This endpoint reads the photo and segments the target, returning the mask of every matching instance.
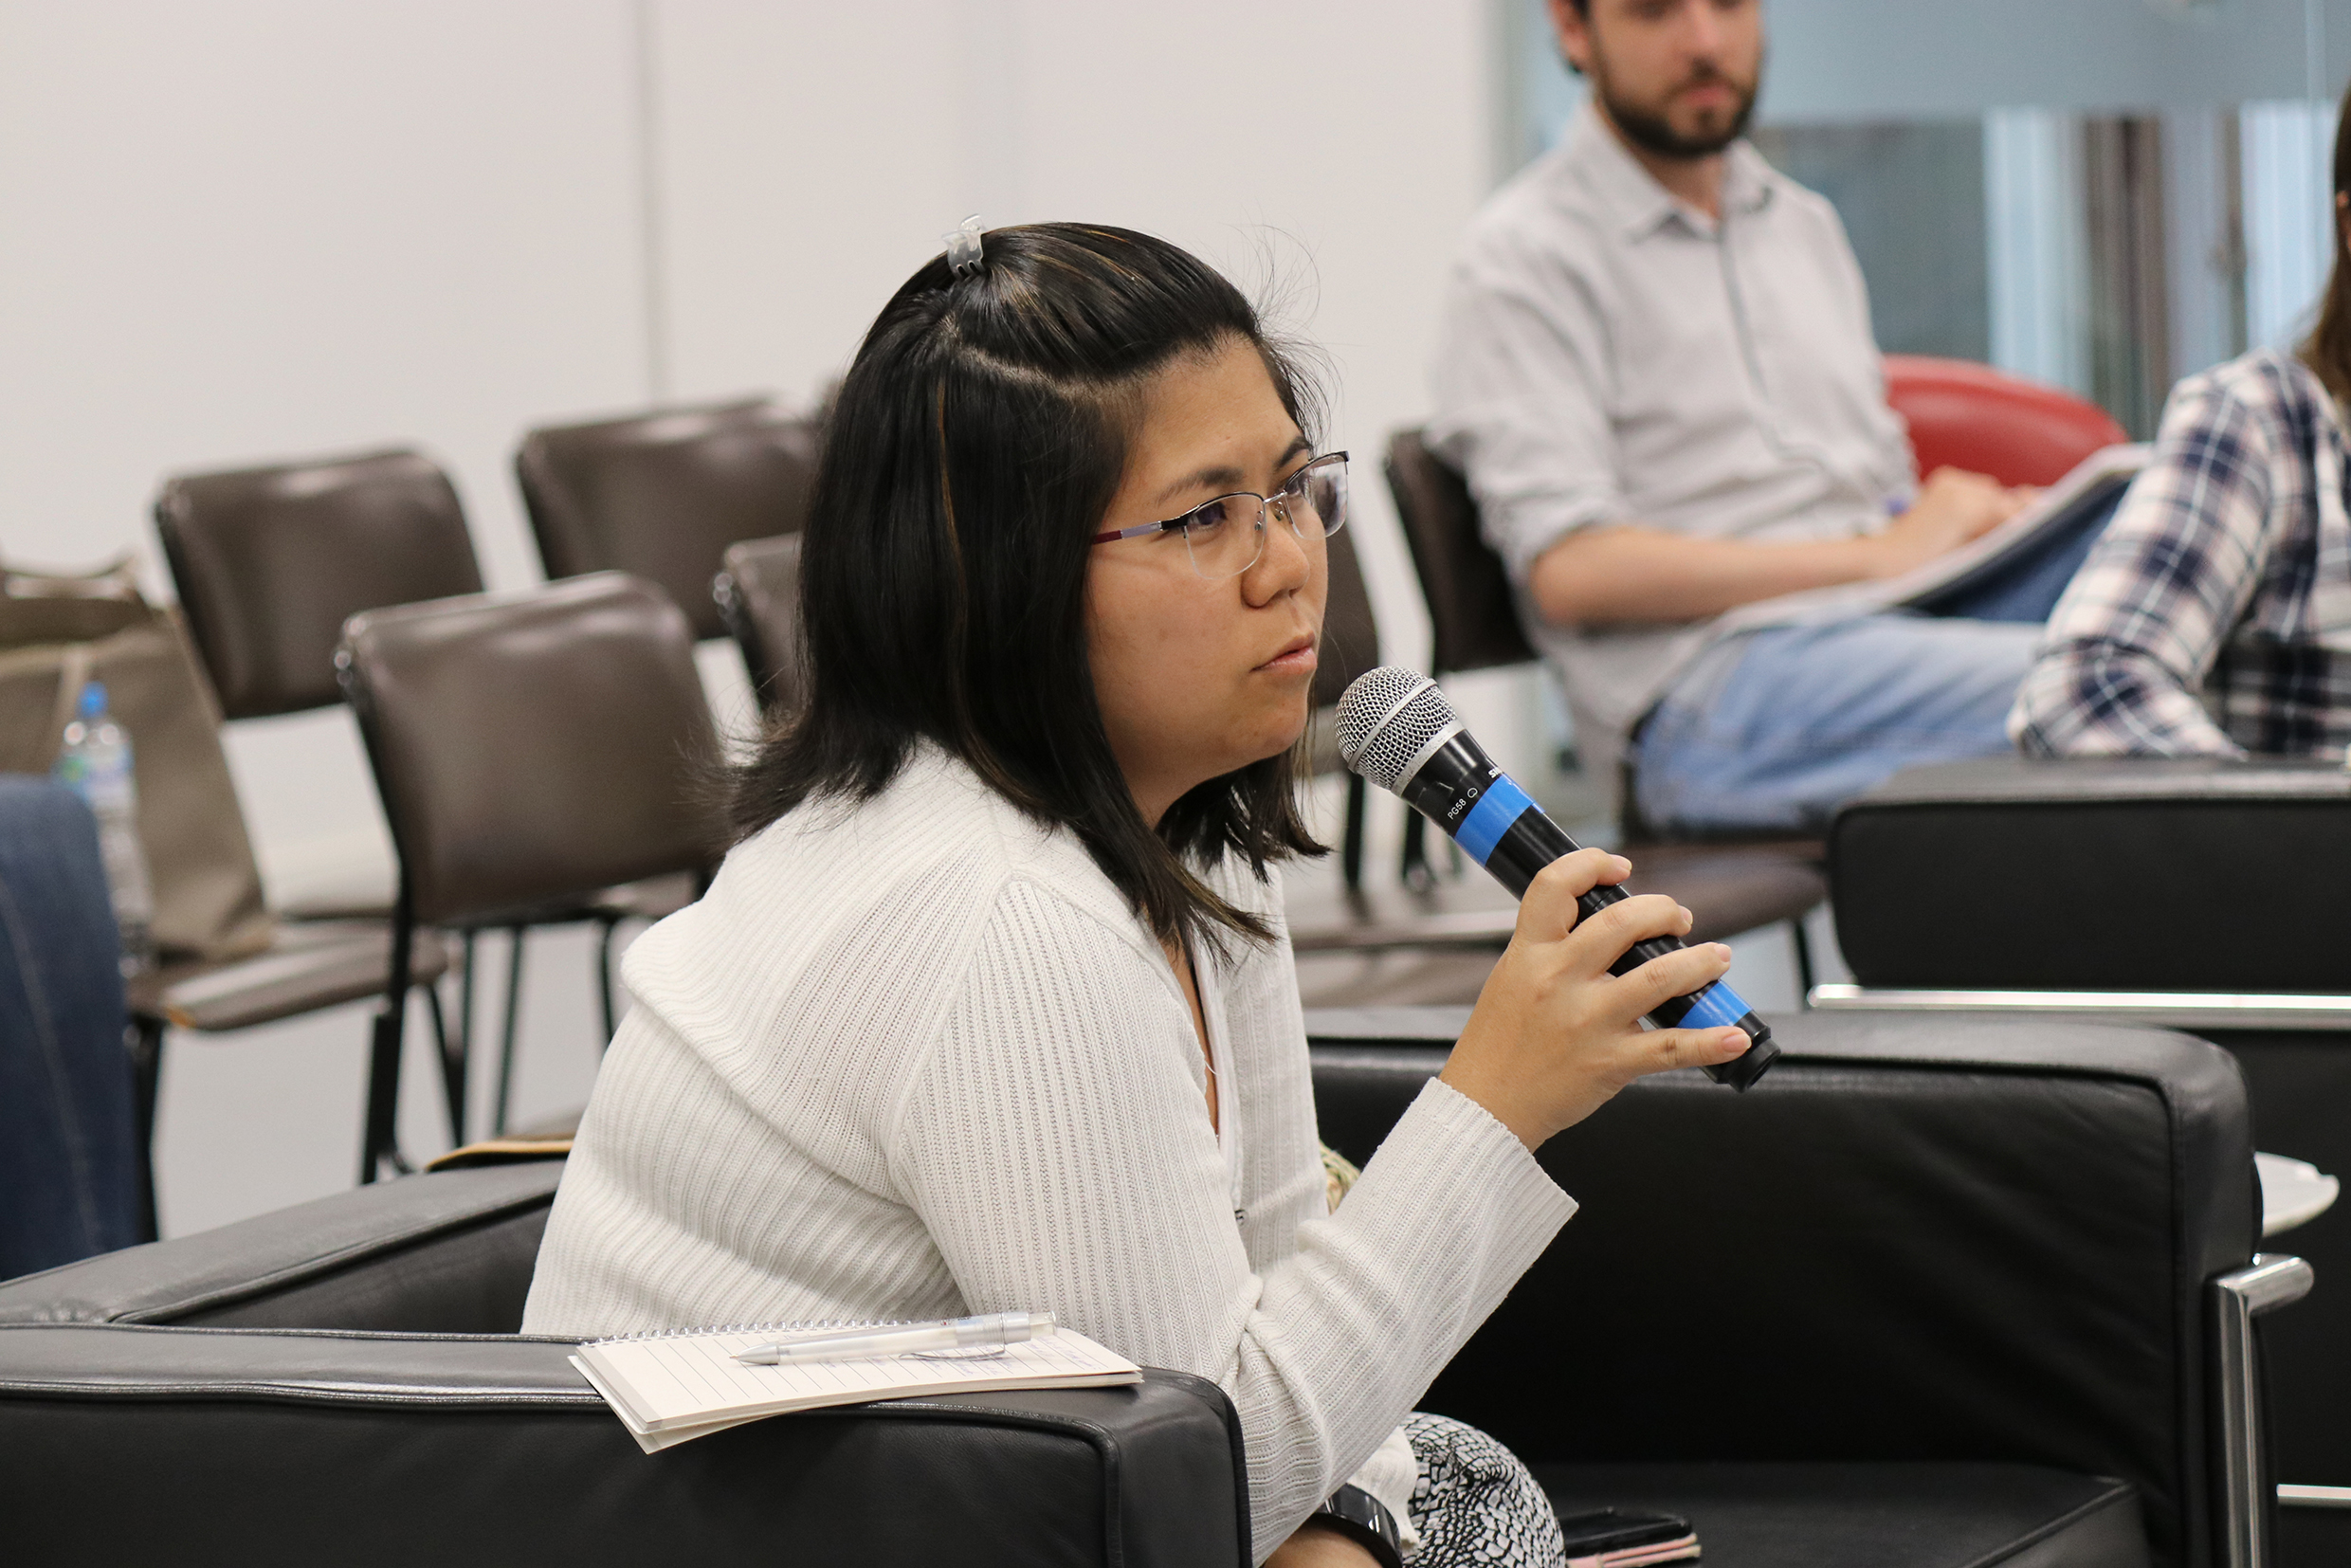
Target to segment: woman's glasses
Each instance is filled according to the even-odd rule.
[[[1243,491],[1215,498],[1176,518],[1095,535],[1091,543],[1100,544],[1153,534],[1181,533],[1196,574],[1212,581],[1247,573],[1264,554],[1267,511],[1275,513],[1303,543],[1315,544],[1340,530],[1345,520],[1348,453],[1342,451],[1316,457],[1294,473],[1271,497]]]

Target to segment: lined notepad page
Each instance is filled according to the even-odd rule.
[[[692,1427],[694,1435],[739,1421],[791,1411],[890,1398],[993,1389],[1099,1386],[1139,1381],[1139,1367],[1080,1334],[1060,1328],[992,1355],[903,1356],[762,1366],[737,1361],[735,1353],[775,1340],[776,1332],[750,1331],[649,1337],[592,1342],[581,1347],[578,1361],[591,1381],[641,1437]]]

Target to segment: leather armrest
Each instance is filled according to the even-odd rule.
[[[519,1287],[527,1282],[540,1230],[565,1164],[555,1160],[411,1176],[337,1194],[183,1238],[134,1247],[0,1285],[0,1322],[146,1322],[361,1328],[382,1326],[348,1298],[394,1289],[427,1295],[440,1274],[455,1302],[425,1317],[401,1313],[396,1327],[504,1328],[511,1324],[464,1321],[485,1312],[519,1323]],[[503,1271],[478,1267],[484,1247],[516,1255]],[[516,1297],[486,1304],[477,1299],[485,1291]]]
[[[1689,1071],[1642,1080],[1540,1151],[1542,1165],[1582,1205],[1575,1218],[1434,1385],[1424,1405],[1486,1428],[1532,1462],[1983,1459],[2129,1479],[2140,1489],[2159,1553],[2208,1512],[2212,1376],[2203,1324],[2205,1282],[2249,1260],[2258,1229],[2249,1123],[2235,1063],[2215,1046],[2152,1030],[1813,1013],[1770,1018],[1786,1056],[1749,1094],[1736,1095]],[[1442,1058],[1467,1010],[1309,1014],[1322,1136],[1350,1158],[1364,1159]]]
[[[839,1561],[1243,1566],[1250,1560],[1240,1435],[1230,1403],[1206,1380],[1155,1370],[1136,1388],[1012,1392],[894,1402],[773,1417],[647,1456],[568,1363],[570,1342],[512,1338],[19,1323],[0,1332],[0,1513],[27,1560],[233,1560],[255,1563],[446,1564]]]

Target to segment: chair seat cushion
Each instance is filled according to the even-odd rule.
[[[2124,1482],[2020,1465],[1955,1463],[1744,1463],[1737,1464],[1538,1464],[1531,1468],[1562,1516],[1608,1506],[1668,1512],[1691,1521],[1708,1568],[2146,1568],[2151,1560],[2135,1491]]]
[[[160,1017],[174,1027],[206,1032],[239,1030],[381,994],[390,972],[392,935],[387,923],[363,921],[281,922],[270,948],[253,957],[224,962],[195,962],[165,966],[137,978],[130,987],[129,1005],[135,1015]],[[447,969],[447,948],[431,930],[418,930],[411,951],[410,978],[420,986],[437,980]]]
[[[1716,940],[1804,916],[1826,898],[1828,887],[1817,841],[1792,841],[1785,843],[1626,843],[1616,848],[1634,866],[1627,885],[1634,891],[1667,893],[1692,911],[1694,921],[1689,941]]]

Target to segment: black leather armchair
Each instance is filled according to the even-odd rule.
[[[2255,1287],[2290,1295],[2291,1259],[2242,1277],[2251,1259],[2254,1213],[2250,1145],[2238,1080],[2226,1055],[2199,1042],[2146,1031],[1813,1019],[1775,1020],[1790,1055],[1754,1092],[1737,1097],[1692,1075],[1647,1081],[1544,1151],[1584,1210],[1423,1401],[1493,1431],[1535,1465],[1557,1500],[1668,1505],[1693,1516],[1716,1568],[2258,1564],[2258,1522],[2229,1505],[2258,1491],[2258,1426],[2232,1307]],[[347,1563],[701,1561],[1244,1564],[1249,1557],[1230,1405],[1211,1384],[1155,1371],[1138,1389],[912,1401],[756,1422],[653,1457],[643,1454],[569,1368],[565,1344],[506,1334],[518,1319],[558,1166],[550,1162],[413,1177],[0,1285],[0,1516],[23,1559]],[[1456,1009],[1316,1015],[1318,1098],[1325,1137],[1363,1158],[1440,1062]],[[2255,1556],[2232,1555],[2233,1528],[2254,1530]]]
[[[10,1560],[373,1565],[936,1562],[1230,1568],[1249,1559],[1237,1426],[1221,1391],[1201,1379],[1156,1370],[1136,1389],[1045,1391],[898,1402],[754,1423],[648,1458],[569,1365],[569,1343],[513,1336],[561,1163],[551,1161],[411,1176],[177,1241],[129,1249],[0,1285],[0,1513]]]
[[[1910,769],[1843,807],[1829,833],[1831,876],[1840,945],[1858,983],[1816,988],[1814,1007],[1917,1016],[2070,1017],[2177,1028],[2228,1048],[2243,1069],[2258,1147],[2351,1176],[2351,772],[2326,759],[1994,758]],[[2339,1276],[2351,1266],[2351,1206],[2340,1205],[2290,1237],[2329,1286],[2277,1324],[2269,1346],[2277,1468],[2291,1503],[2351,1495],[2351,1300]],[[2288,1537],[2312,1561],[2351,1561],[2351,1510],[2295,1506],[2287,1519]]]
[[[1562,1507],[1662,1506],[1693,1519],[1715,1568],[2202,1565],[2267,1562],[2268,1489],[2245,1340],[2249,1310],[2294,1297],[2309,1279],[2298,1259],[2254,1261],[2256,1202],[2243,1085],[2229,1055],[2196,1039],[2151,1030],[1804,1014],[1771,1019],[1787,1056],[1743,1097],[1688,1072],[1644,1080],[1542,1150],[1543,1164],[1582,1207],[1557,1241],[1427,1395],[1423,1406],[1483,1426],[1525,1458]],[[1366,1157],[1441,1060],[1467,1010],[1401,1009],[1309,1013],[1322,1136],[1350,1158]]]

